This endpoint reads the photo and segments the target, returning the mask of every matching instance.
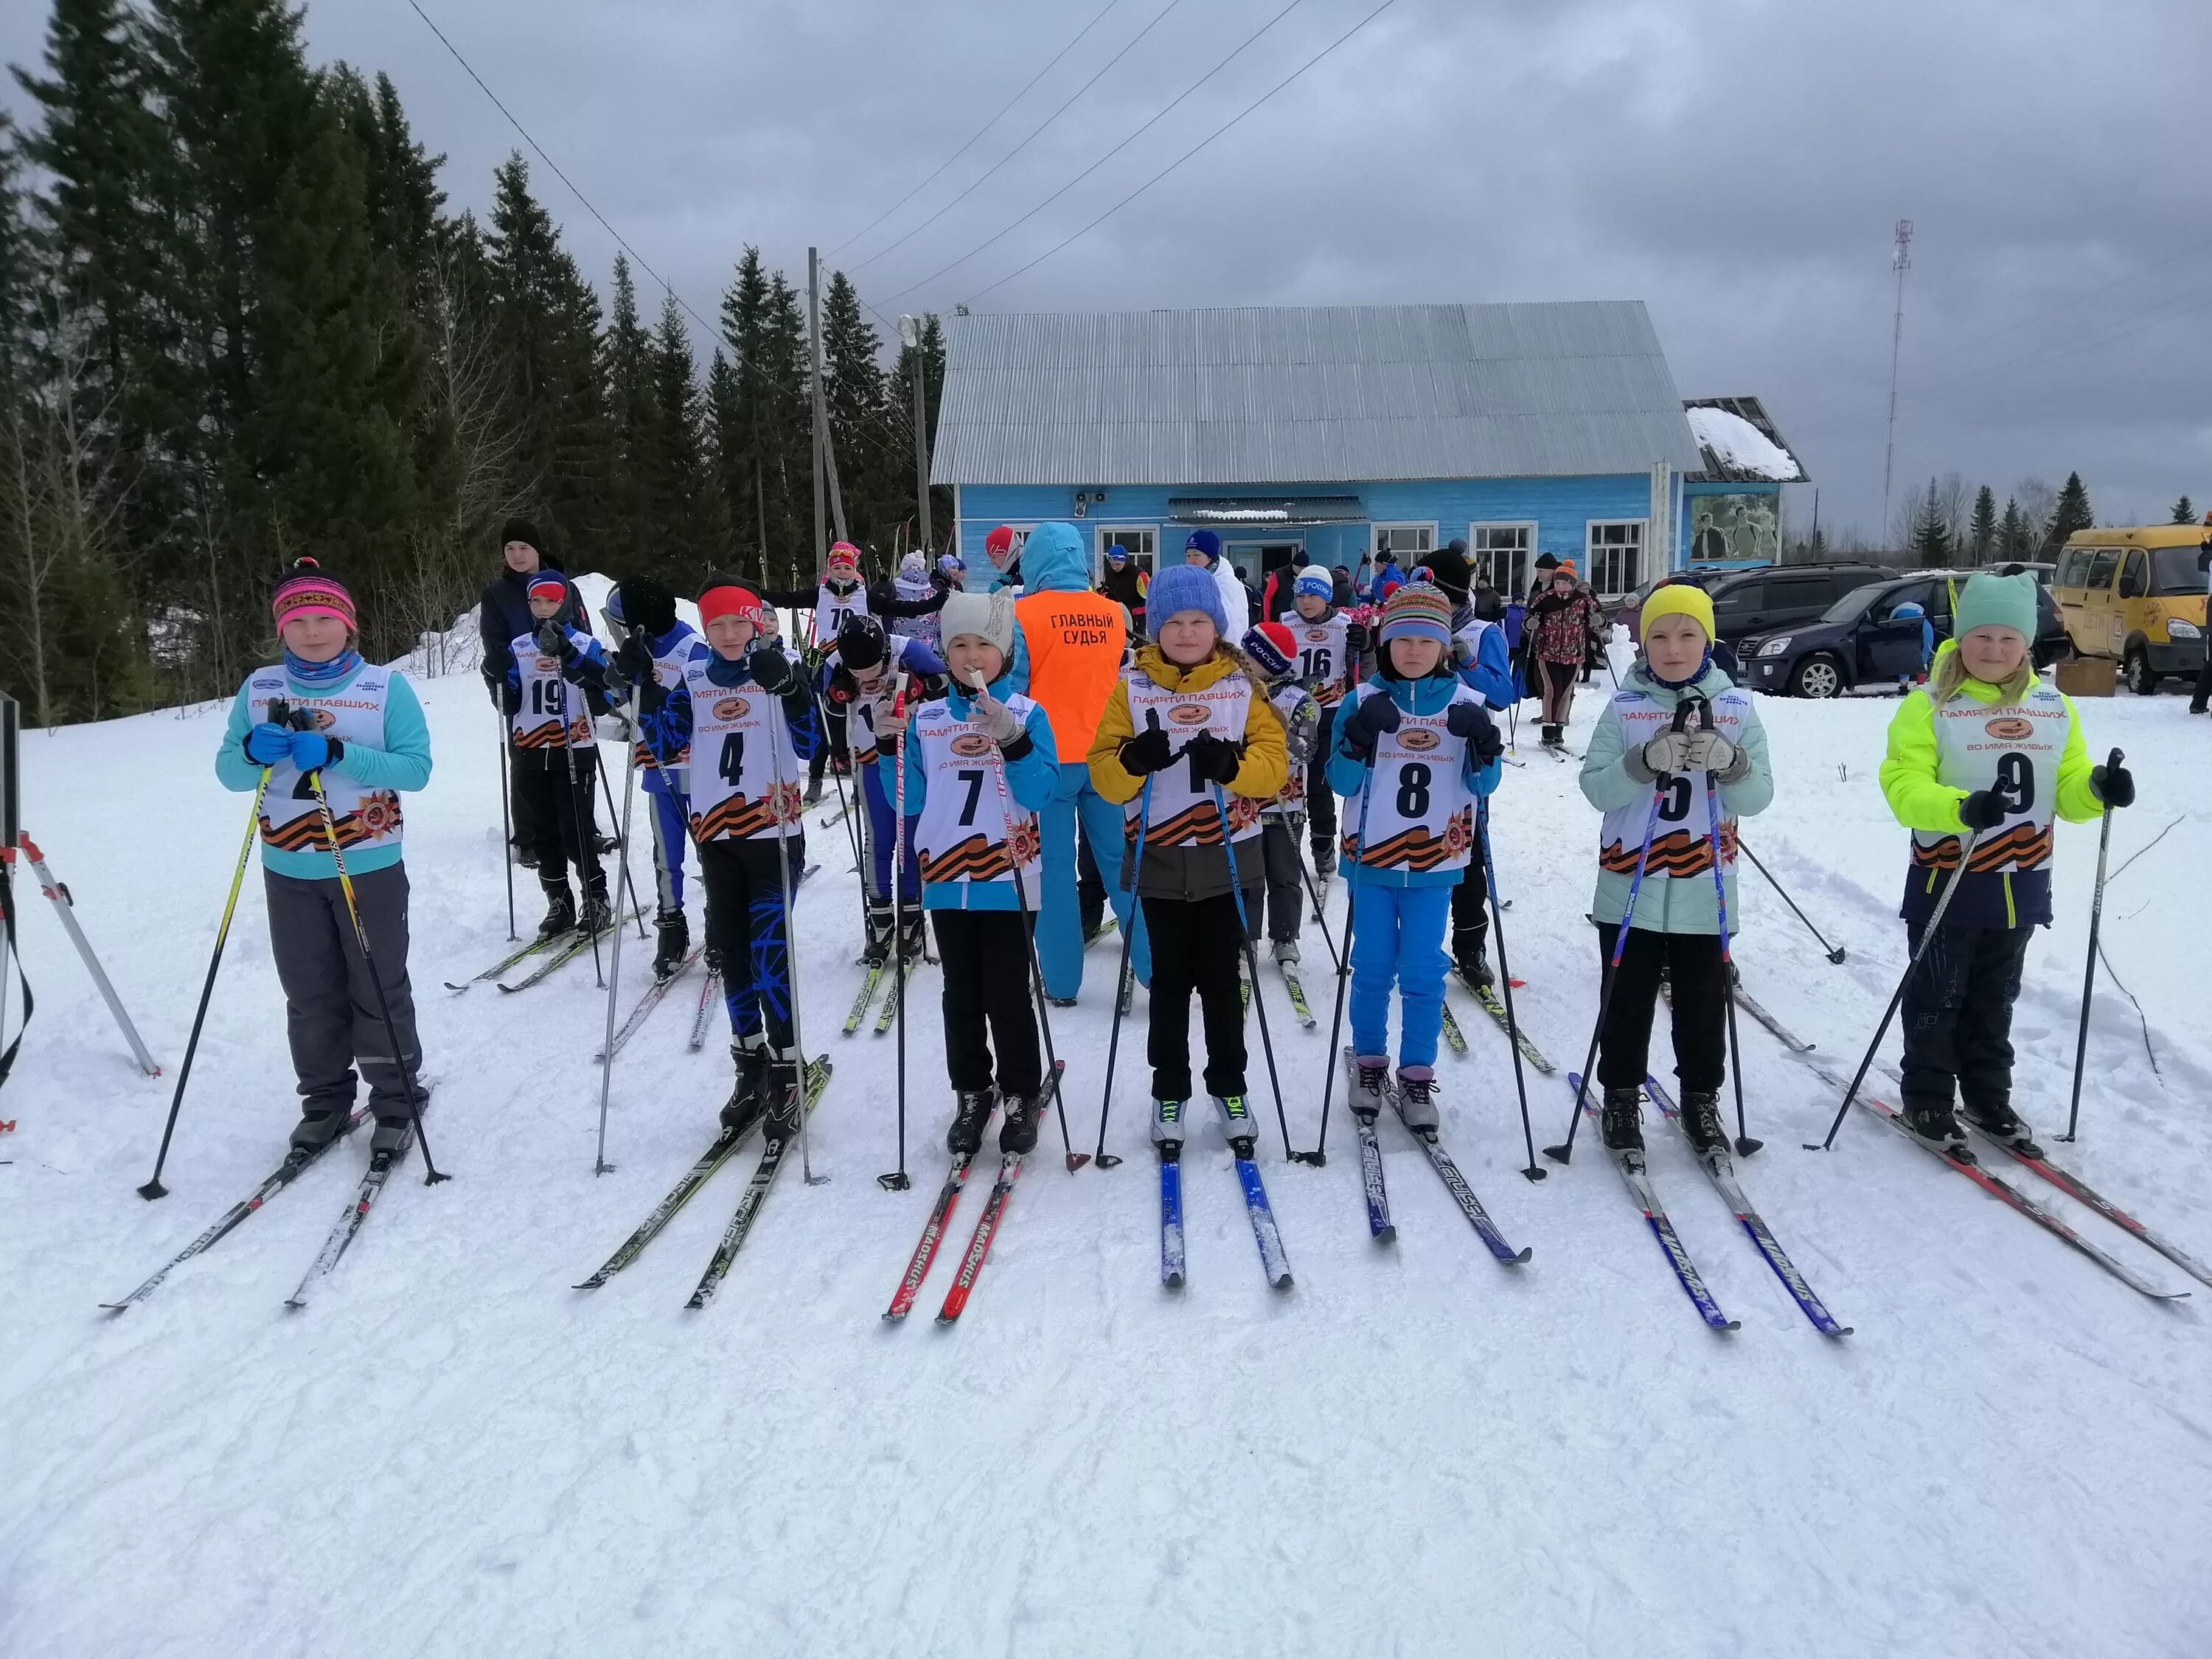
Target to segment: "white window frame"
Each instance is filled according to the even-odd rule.
[[[1469,522],[1468,529],[1469,561],[1474,575],[1488,574],[1492,586],[1504,596],[1524,596],[1533,575],[1533,562],[1538,553],[1538,523],[1534,520],[1498,520]],[[1482,544],[1485,532],[1520,532],[1525,539],[1516,550],[1486,549]],[[1499,580],[1496,568],[1498,553],[1510,551],[1508,580]]]
[[[1410,531],[1425,538],[1425,544],[1411,549],[1390,549],[1391,555],[1405,552],[1414,555],[1413,563],[1424,562],[1425,556],[1433,552],[1437,545],[1438,520],[1423,521],[1376,521],[1370,524],[1370,558],[1377,562],[1385,562],[1382,543],[1385,533]],[[1401,561],[1401,568],[1411,568]]]
[[[1586,520],[1584,556],[1582,568],[1584,580],[1594,593],[1602,599],[1616,600],[1636,590],[1644,578],[1645,555],[1650,550],[1650,520],[1642,517],[1628,519]],[[1601,570],[1600,558],[1624,553],[1629,554],[1633,562],[1625,574],[1619,568]],[[1633,529],[1634,537],[1624,540],[1601,542],[1601,532],[1618,529]],[[1630,579],[1617,586],[1607,586],[1607,580],[1616,579],[1624,574]]]
[[[1131,523],[1097,524],[1094,547],[1094,579],[1103,579],[1105,563],[1105,550],[1111,538],[1121,535],[1142,535],[1151,538],[1152,546],[1149,552],[1140,552],[1132,550],[1133,557],[1148,580],[1157,574],[1161,527],[1158,524]]]

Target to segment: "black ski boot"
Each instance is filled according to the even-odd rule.
[[[1468,988],[1479,994],[1491,990],[1494,984],[1494,975],[1485,954],[1479,950],[1459,956],[1455,960],[1454,971]]]
[[[954,1115],[946,1137],[947,1152],[957,1157],[972,1156],[980,1150],[989,1120],[997,1104],[997,1095],[991,1090],[958,1091],[956,1095]]]
[[[1992,1139],[2027,1157],[2039,1158],[2043,1154],[2034,1140],[2033,1129],[2014,1112],[2008,1101],[2002,1100],[1965,1104],[1960,1112],[1969,1124]]]
[[[379,1109],[370,1146],[372,1158],[383,1158],[388,1161],[394,1159],[403,1152],[411,1139],[414,1127],[413,1116],[403,1108],[393,1109]]]
[[[549,908],[538,930],[538,937],[540,941],[549,941],[575,928],[578,919],[573,899],[565,880],[558,884],[542,880],[541,886],[548,902]]]
[[[1002,1155],[1024,1155],[1034,1150],[1038,1141],[1041,1111],[1045,1097],[1042,1088],[1006,1097],[998,1144]]]
[[[773,1052],[767,1067],[763,1087],[765,1103],[763,1126],[765,1137],[788,1141],[800,1133],[801,1070],[795,1049]]]
[[[1902,1103],[1902,1115],[1906,1127],[1917,1139],[1945,1156],[1968,1156],[1966,1137],[1957,1122],[1951,1102],[1927,1097],[1916,1098],[1907,1096]]]
[[[732,1093],[720,1112],[720,1125],[725,1131],[741,1130],[758,1120],[770,1055],[765,1042],[756,1041],[749,1043],[742,1040],[732,1043],[732,1053],[735,1068],[735,1081]]]
[[[1730,1146],[1721,1113],[1719,1097],[1717,1091],[1685,1091],[1681,1099],[1680,1121],[1683,1132],[1700,1157],[1725,1156]]]
[[[1607,1088],[1602,1096],[1601,1122],[1603,1146],[1610,1152],[1641,1153],[1644,1149],[1641,1129],[1641,1090],[1634,1087]]]
[[[924,914],[919,903],[908,902],[900,908],[898,921],[898,939],[901,954],[908,965],[923,961],[926,954],[926,940],[924,928]]]
[[[716,943],[713,911],[709,903],[702,916],[702,937],[703,941],[702,963],[708,975],[721,975],[724,967],[723,953]]]
[[[866,907],[866,936],[860,963],[869,969],[882,969],[889,963],[893,948],[895,934],[891,906],[872,902]]]
[[[576,921],[579,929],[586,933],[598,933],[613,926],[614,918],[604,876],[593,879],[589,883],[582,908]]]
[[[350,1118],[350,1107],[347,1103],[327,1105],[312,1105],[303,1109],[302,1116],[290,1136],[290,1146],[295,1153],[313,1153],[323,1151],[346,1132]]]
[[[690,943],[687,917],[681,910],[662,912],[656,919],[657,948],[653,969],[656,980],[665,981],[672,977],[680,970],[690,953]]]

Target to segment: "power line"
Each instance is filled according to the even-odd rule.
[[[969,296],[969,303],[1024,273],[1068,246],[1130,204],[1228,131],[1351,40],[1395,3],[1396,0],[1383,0],[1341,35],[1260,96],[1206,138],[1200,141],[1125,197],[1067,237],[1021,266]]]
[[[1176,109],[1304,1],[1291,0],[1251,33],[1170,102],[1057,190],[981,243],[931,274],[887,298],[886,305],[932,283],[1002,240],[1085,179]]]
[[[1009,112],[1119,3],[1120,0],[1110,0],[981,128],[927,176],[863,228],[830,249],[823,256],[827,259],[863,238],[938,178],[1003,118]]]
[[[896,250],[963,200],[1040,136],[1077,100],[1110,70],[1182,3],[1182,0],[1168,0],[1168,3],[1127,43],[1032,131],[960,193],[891,243],[852,268],[855,272]]]

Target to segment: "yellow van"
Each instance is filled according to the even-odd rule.
[[[2195,676],[2204,664],[2209,574],[2203,552],[2212,546],[2212,520],[2208,523],[2092,528],[2073,533],[2060,553],[2050,584],[2074,649],[2081,655],[2117,659],[2128,690],[2141,696],[2153,692],[2162,676]]]

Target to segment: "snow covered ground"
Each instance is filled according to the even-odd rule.
[[[301,1314],[280,1306],[345,1200],[363,1151],[351,1145],[127,1316],[100,1313],[266,1172],[294,1115],[258,886],[243,899],[160,1204],[140,1200],[171,1084],[138,1077],[46,904],[26,896],[22,939],[40,995],[0,1145],[0,1648],[7,1656],[798,1655],[2189,1656],[2212,1648],[2212,1430],[2205,1300],[2151,1304],[1861,1115],[1826,1157],[1797,1150],[1824,1129],[1834,1097],[1753,1024],[1743,1030],[1754,1129],[1769,1141],[1743,1181],[1814,1287],[1856,1334],[1837,1344],[1811,1330],[1678,1144],[1655,1139],[1654,1175],[1738,1334],[1707,1331],[1601,1158],[1526,1184],[1507,1046],[1471,1003],[1455,1000],[1473,1052],[1443,1058],[1447,1143],[1529,1266],[1493,1263],[1401,1132],[1384,1131],[1397,1245],[1370,1243],[1340,1100],[1325,1170],[1284,1164],[1263,1072],[1254,1072],[1295,1290],[1267,1290],[1215,1133],[1186,1164],[1191,1284],[1159,1289],[1153,1177],[1142,1143],[1141,994],[1122,1046],[1107,1173],[1036,1161],[960,1326],[879,1322],[940,1176],[944,1101],[933,970],[919,978],[908,1047],[910,1192],[878,1188],[896,1158],[892,1039],[836,1033],[857,982],[855,894],[842,830],[809,834],[823,872],[801,899],[805,1027],[838,1065],[812,1140],[823,1187],[781,1182],[715,1303],[681,1308],[752,1162],[741,1158],[631,1269],[589,1297],[573,1291],[704,1143],[727,1080],[722,1042],[685,1052],[690,995],[670,998],[619,1063],[606,1177],[592,1175],[603,1003],[586,961],[520,997],[442,991],[507,948],[492,717],[467,673],[426,686],[438,769],[408,814],[416,981],[447,1186],[398,1178],[328,1288]],[[2203,1016],[2203,873],[2212,863],[2205,726],[2172,697],[2084,703],[2093,745],[2128,750],[2143,798],[2115,830],[2113,867],[2180,821],[2111,887],[2104,938],[2142,1014],[2101,986],[2076,1167],[2198,1255],[2212,1254],[2212,1043]],[[35,735],[27,744],[31,823],[158,1057],[180,1055],[246,809],[211,779],[219,707]],[[1781,779],[1776,807],[1747,834],[1850,958],[1832,967],[1754,874],[1744,883],[1746,984],[1840,1065],[1856,1059],[1905,960],[1893,910],[1905,850],[1874,779],[1891,702],[1762,702]],[[1525,1023],[1565,1072],[1586,1042],[1597,976],[1585,925],[1595,826],[1566,767],[1528,748],[1497,800],[1498,854]],[[2019,1018],[2021,1104],[2054,1130],[2063,1120],[2095,846],[2094,827],[2060,830],[2059,924],[2034,950]],[[1079,1144],[1096,1137],[1114,963],[1099,946],[1079,1008],[1054,1017]],[[1326,1060],[1327,957],[1310,928],[1307,979],[1323,1029],[1303,1033],[1266,980],[1294,1140],[1311,1144]],[[2180,1272],[2055,1195],[2090,1237],[2177,1287]],[[1539,1144],[1564,1128],[1565,1085],[1530,1074]],[[981,1205],[979,1179],[955,1218],[950,1257]],[[920,1304],[933,1313],[952,1271],[942,1257]],[[623,1000],[646,969],[632,935]]]

